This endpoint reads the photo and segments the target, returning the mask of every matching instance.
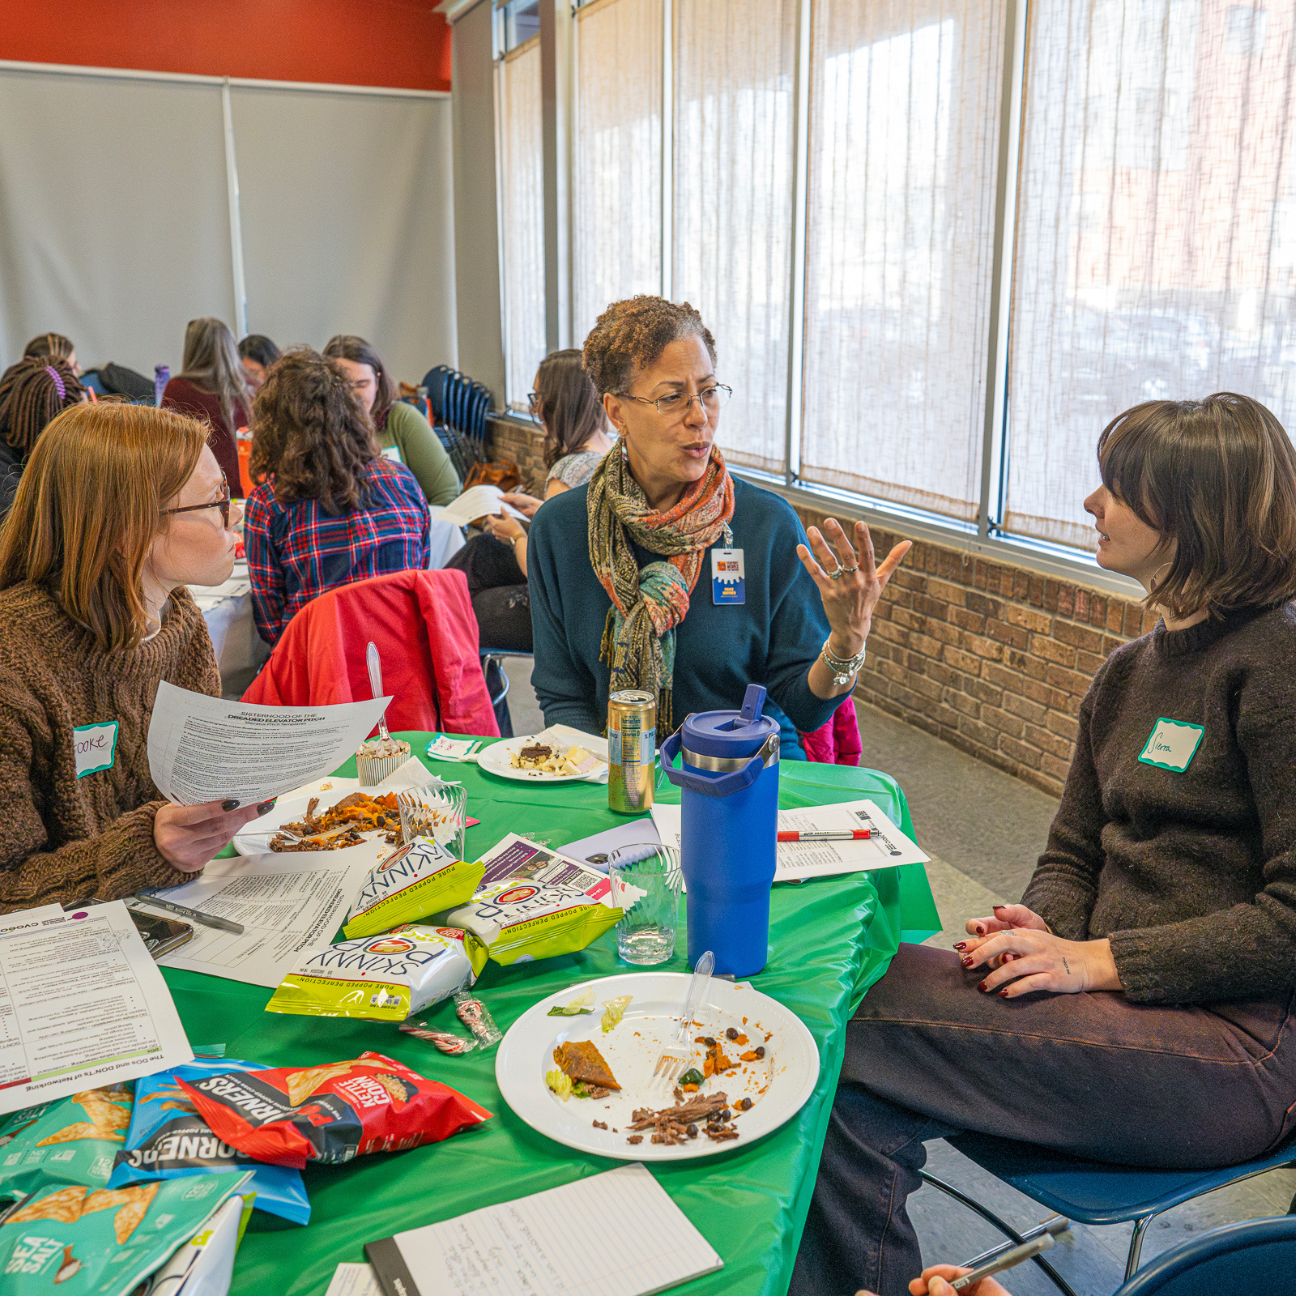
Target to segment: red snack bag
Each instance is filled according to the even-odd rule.
[[[253,1072],[233,1071],[179,1084],[213,1131],[223,1142],[265,1163],[301,1169],[309,1162],[337,1165],[363,1154],[403,1150],[444,1139],[466,1127],[490,1119],[493,1114],[447,1086],[420,1076],[398,1062],[378,1053],[366,1052],[356,1059],[306,1068],[284,1068]]]

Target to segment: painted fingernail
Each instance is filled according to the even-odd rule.
[[[965,956],[961,958],[962,967],[969,968],[973,966],[973,960],[971,956]]]
[[[980,936],[985,934],[985,928],[983,924],[975,924],[975,931],[976,935]]]
[[[1002,989],[997,992],[1000,997],[1008,997],[1008,993],[1007,989]]]
[[[262,803],[257,806],[257,811],[259,815],[264,815],[271,810],[276,802],[273,800],[269,800]]]
[[[964,950],[966,947],[966,942],[961,941],[954,943],[953,948],[956,950]]]
[[[240,803],[237,799],[228,799],[222,802],[222,809],[225,811],[231,811],[239,807]]]
[[[989,989],[987,981],[982,981],[979,986],[978,989],[984,992],[988,992]]]

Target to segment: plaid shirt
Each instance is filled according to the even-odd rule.
[[[246,503],[244,536],[256,624],[261,637],[273,646],[294,614],[309,601],[332,588],[382,574],[429,566],[429,513],[424,494],[410,471],[403,465],[380,457],[368,464],[367,505],[336,518],[325,514],[316,500],[302,499],[283,505],[273,497],[273,476],[253,490]]]

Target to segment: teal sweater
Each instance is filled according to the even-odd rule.
[[[782,758],[804,759],[795,732],[816,730],[829,720],[842,699],[820,699],[810,691],[806,674],[830,632],[819,592],[796,555],[796,545],[805,542],[805,532],[790,506],[774,494],[735,478],[734,545],[744,552],[746,604],[737,607],[713,604],[710,555],[706,553],[689,609],[677,632],[672,705],[677,723],[691,712],[740,708],[749,683],[764,684],[770,697],[764,712],[780,722]],[[563,723],[596,734],[605,730],[610,670],[600,659],[600,647],[610,600],[592,569],[588,546],[586,486],[553,497],[537,512],[529,534],[527,552],[535,660],[533,685],[548,724]],[[635,547],[641,567],[662,557]]]

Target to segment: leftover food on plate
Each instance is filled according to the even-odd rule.
[[[390,845],[400,841],[400,819],[395,792],[376,798],[364,792],[355,791],[345,796],[321,814],[316,814],[320,798],[311,797],[306,813],[300,821],[284,825],[269,841],[269,850],[277,852],[291,852],[340,849],[365,843],[362,833],[383,830]]]
[[[267,1012],[399,1022],[471,984],[486,962],[486,951],[476,938],[459,929],[406,923],[378,935],[346,940],[303,954],[266,1005]]]
[[[595,998],[594,988],[590,987],[565,1005],[555,1005],[548,1010],[547,1016],[572,1016],[586,1014],[592,1014]]]
[[[577,776],[590,774],[602,764],[594,755],[578,744],[564,748],[560,745],[537,741],[527,743],[515,751],[509,753],[511,768],[559,776]]]
[[[554,1060],[561,1071],[573,1081],[598,1092],[592,1092],[587,1096],[596,1097],[605,1096],[607,1092],[621,1089],[606,1061],[592,1041],[567,1041],[553,1051]]]
[[[346,938],[365,937],[389,930],[398,924],[415,922],[437,912],[466,902],[478,887],[484,875],[484,864],[458,860],[432,838],[422,836],[391,852],[371,869],[350,911],[344,930]]]
[[[626,1009],[634,996],[628,995],[613,998],[604,1004],[604,1010],[600,1022],[602,1033],[608,1033],[623,1019]]]
[[[635,1132],[627,1137],[627,1143],[636,1145],[642,1142],[645,1132],[651,1131],[650,1142],[656,1144],[677,1145],[696,1138],[701,1134],[718,1143],[735,1140],[741,1136],[734,1124],[735,1111],[731,1109],[726,1094],[721,1092],[684,1099],[678,1088],[675,1092],[676,1102],[673,1107],[660,1109],[636,1109],[632,1114],[632,1122],[627,1128]],[[747,1105],[743,1110],[750,1110],[751,1099],[744,1099]]]
[[[366,1051],[359,1058],[307,1068],[282,1068],[253,1073],[229,1072],[190,1082],[180,1081],[180,1086],[219,1138],[260,1161],[302,1169],[307,1163],[340,1164],[360,1155],[401,1150],[440,1141],[463,1129],[491,1119],[491,1113],[450,1087],[422,1077],[392,1058]]]

